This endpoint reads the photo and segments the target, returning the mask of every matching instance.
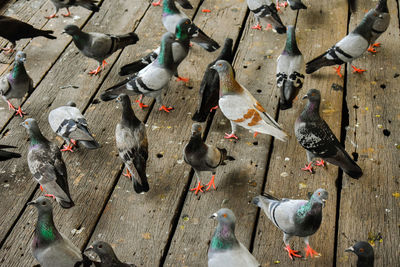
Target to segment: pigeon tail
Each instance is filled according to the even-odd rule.
[[[191,41],[199,45],[209,52],[212,52],[218,49],[220,46],[218,43],[204,33],[201,29],[197,28],[196,34],[195,34],[191,37]]]
[[[0,161],[4,161],[8,160],[12,158],[20,158],[21,156],[20,154],[12,152],[5,151],[1,151],[0,149]]]
[[[62,208],[67,209],[74,207],[75,205],[71,198],[69,196],[69,201],[66,201],[62,199],[57,199],[57,201],[61,206]]]
[[[316,71],[321,68],[326,66],[330,66],[338,64],[334,60],[330,60],[326,58],[327,53],[325,51],[325,53],[306,63],[306,73],[309,74],[310,74]]]
[[[139,38],[136,33],[132,32],[127,34],[122,35],[114,36],[115,43],[113,51],[114,52],[127,46],[135,44],[139,39]]]
[[[198,122],[205,122],[207,118],[209,113],[203,112],[202,111],[201,107],[198,111],[197,109],[195,113],[192,117],[192,120]]]
[[[187,9],[193,9],[193,6],[191,4],[188,0],[176,0],[176,1],[182,8]]]
[[[115,99],[125,90],[126,84],[128,80],[125,79],[117,84],[107,89],[100,95],[100,99],[106,102]]]
[[[252,199],[252,203],[256,205],[261,208],[263,208],[265,207],[265,203],[269,203],[270,200],[276,201],[280,201],[281,200],[267,193],[262,193],[262,195],[257,196]]]
[[[101,146],[96,140],[90,141],[82,140],[84,141],[80,140],[79,139],[78,144],[79,144],[83,145],[85,148],[90,149],[97,149],[101,147]]]
[[[307,9],[307,5],[306,7],[302,2],[294,2],[294,3],[290,5],[290,8],[293,10]]]
[[[338,166],[347,174],[351,177],[355,179],[356,179],[360,178],[363,174],[362,170],[356,163],[348,154],[347,152],[343,150],[343,154],[337,162],[333,162],[336,160],[328,159],[327,160],[327,161],[334,164]]]
[[[223,148],[218,148],[218,150],[219,150],[221,154],[221,158],[220,165],[225,165],[227,164],[223,161],[227,160],[229,161],[233,161],[236,159],[231,156],[227,155],[227,150]]]
[[[132,176],[133,185],[135,192],[139,194],[144,192],[148,192],[149,190],[149,185],[148,183],[146,174],[145,169],[136,169],[136,167],[132,165],[128,166],[127,166]]]
[[[97,1],[91,0],[85,0],[83,1],[78,1],[78,5],[83,7],[94,12],[98,12],[99,11],[99,7],[96,5]]]
[[[136,61],[121,67],[119,74],[121,76],[123,76],[136,73],[138,72],[153,62],[158,56],[158,54],[154,52],[152,52],[150,53],[144,57]]]
[[[280,98],[280,104],[279,106],[280,110],[285,110],[289,109],[293,107],[292,101],[289,101],[283,98]]]
[[[49,39],[54,39],[58,38],[56,37],[50,34],[52,34],[55,32],[51,30],[45,30],[33,29],[36,30],[32,33],[32,37],[42,36]]]

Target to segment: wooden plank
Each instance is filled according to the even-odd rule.
[[[254,252],[257,259],[265,266],[273,265],[275,261],[279,261],[282,266],[331,266],[333,261],[335,236],[336,194],[335,182],[338,176],[338,168],[330,164],[326,169],[317,168],[314,176],[299,169],[307,162],[305,150],[299,145],[294,134],[294,123],[306,103],[300,100],[295,102],[292,109],[279,112],[279,122],[285,129],[289,129],[290,138],[287,143],[275,141],[268,171],[267,181],[264,191],[279,197],[302,199],[307,199],[307,192],[312,192],[319,188],[325,188],[329,193],[329,198],[323,212],[323,219],[321,227],[315,235],[310,238],[310,246],[323,255],[319,258],[291,261],[284,249],[283,234],[266,216],[264,212],[260,213],[255,239]],[[306,62],[322,53],[333,44],[346,35],[347,9],[346,0],[332,2],[304,1],[308,9],[299,13],[297,24],[297,31],[298,45],[304,56]],[[343,84],[343,80],[336,76],[332,68],[325,68],[314,74],[305,76],[304,87],[299,94],[299,100],[310,88],[316,88],[321,91],[322,99],[320,114],[327,122],[336,136],[340,137],[343,92],[331,90],[332,83]],[[292,249],[300,250],[305,257],[303,240],[296,237],[291,242]],[[281,50],[284,46],[283,41],[278,49]]]
[[[236,160],[218,168],[216,179],[217,190],[208,192],[197,197],[191,192],[187,196],[165,266],[205,266],[207,262],[207,254],[209,243],[216,226],[214,221],[208,219],[210,215],[223,207],[232,209],[237,219],[236,230],[237,239],[249,248],[252,234],[254,228],[257,210],[255,206],[249,204],[254,196],[258,195],[261,191],[265,175],[269,148],[273,137],[261,134],[254,138],[252,133],[240,127],[238,131],[239,141],[228,141],[222,137],[231,130],[229,122],[219,110],[213,121],[206,142],[226,149]],[[275,116],[278,100],[278,93],[276,89],[272,89],[275,82],[275,59],[281,52],[280,45],[286,41],[286,35],[280,35],[272,32],[260,31],[250,29],[255,23],[254,17],[251,13],[246,23],[234,63],[237,79],[245,87],[260,101],[269,114]],[[286,23],[295,22],[296,13],[288,12],[282,18]],[[208,182],[210,173],[203,173],[203,183]],[[195,187],[197,182],[193,177],[191,187]],[[185,142],[188,142],[190,135],[187,135]]]
[[[115,177],[118,171],[109,156],[117,162],[116,153],[109,147],[110,133],[103,130],[104,124],[92,122],[88,117],[89,125],[103,147],[96,151],[83,151],[72,154],[63,154],[69,171],[70,189],[78,207],[68,210],[61,210],[57,207],[55,213],[57,218],[66,217],[65,224],[60,224],[59,229],[66,234],[73,229],[83,227],[87,230],[80,235],[74,236],[73,240],[82,247],[87,239],[114,184]],[[47,116],[50,110],[71,100],[75,101],[78,107],[82,110],[89,104],[93,95],[108,73],[119,53],[116,53],[108,59],[109,66],[99,77],[92,77],[87,74],[87,70],[97,64],[94,61],[83,57],[72,44],[62,55],[49,74],[32,95],[26,103],[32,116],[37,119],[45,136],[54,139],[54,135],[47,126]],[[13,203],[12,207],[3,206],[2,211],[0,238],[3,239],[35,189],[36,185],[30,174],[25,162],[28,143],[20,141],[27,138],[23,128],[17,125],[22,121],[15,119],[8,125],[9,131],[4,138],[4,143],[18,145],[23,155],[10,170],[9,165],[1,165],[1,175],[0,180],[2,184],[7,180],[9,186],[0,190],[0,195],[4,203]],[[106,32],[121,33],[130,31],[140,20],[150,4],[146,1],[139,1],[136,6],[121,0],[104,2],[104,9],[95,15],[84,30],[91,31],[98,29],[98,25],[105,25],[102,31]],[[20,232],[22,228],[28,222],[33,220],[28,209],[22,216],[6,241],[0,254],[1,261],[16,265],[15,256],[21,253],[20,247],[25,251],[24,257],[18,258],[21,262],[31,262],[32,258],[28,254],[29,248],[21,245],[29,239],[33,229],[28,226],[24,231]],[[80,87],[76,89],[64,89],[69,91],[60,90],[59,86],[72,83]],[[104,114],[97,119],[103,123],[107,121],[108,115]],[[88,110],[96,109],[96,104],[92,104]],[[88,215],[85,217],[79,216],[82,214]],[[120,20],[114,19],[121,16]]]
[[[147,120],[150,154],[148,164],[150,191],[144,195],[139,195],[132,193],[132,183],[125,178],[121,178],[93,235],[92,240],[104,240],[114,244],[121,258],[131,261],[138,265],[153,266],[159,266],[167,243],[174,226],[173,222],[180,212],[179,208],[183,197],[187,194],[190,168],[182,162],[182,148],[191,132],[191,114],[197,104],[198,90],[204,70],[209,61],[216,56],[219,51],[211,54],[195,45],[192,49],[188,59],[183,62],[180,68],[180,74],[191,79],[189,85],[195,89],[189,90],[181,84],[171,81],[167,94],[164,100],[166,104],[175,106],[175,110],[168,114],[158,111],[158,105]],[[213,38],[222,44],[228,33],[233,37],[237,36],[246,12],[246,4],[242,2],[219,0],[212,5],[208,2],[204,2],[200,9],[212,9],[211,13],[198,13],[195,19],[195,23]],[[120,120],[119,111],[116,115],[116,120]],[[227,30],[223,31],[217,30],[222,27]],[[210,60],[201,60],[205,58]]]
[[[383,43],[377,54],[365,53],[363,57],[353,62],[356,66],[368,70],[362,75],[349,74],[347,80],[347,95],[346,99],[349,111],[349,120],[351,126],[347,132],[346,147],[358,154],[358,162],[365,174],[357,181],[344,176],[341,193],[338,237],[337,260],[337,266],[355,266],[356,256],[343,252],[346,248],[352,245],[357,241],[365,241],[380,234],[383,240],[374,242],[375,258],[375,266],[398,266],[400,241],[398,237],[400,212],[398,195],[400,191],[399,180],[399,145],[400,111],[398,101],[400,94],[398,87],[400,77],[395,78],[400,72],[400,58],[394,55],[394,51],[398,51],[399,37],[399,22],[397,18],[397,6],[395,1],[388,1],[388,5],[391,16],[390,28],[377,40]],[[369,1],[359,2],[358,12],[351,16],[350,29],[353,29],[365,14],[364,10],[368,10],[376,6],[376,1]],[[389,130],[390,136],[384,136],[384,130]],[[352,67],[348,66],[349,73]]]

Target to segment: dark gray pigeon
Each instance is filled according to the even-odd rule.
[[[261,20],[269,25],[267,28],[272,25],[274,31],[280,34],[286,33],[286,28],[277,12],[277,10],[274,2],[270,0],[247,0],[247,4],[251,12],[253,12],[255,17],[257,21],[257,25],[251,28],[261,30],[260,20]]]
[[[304,59],[302,54],[298,48],[296,40],[295,31],[295,27],[291,26],[288,26],[287,33],[287,38],[285,47],[283,51],[277,60],[277,85],[280,90],[280,109],[283,110],[291,108],[294,100],[303,86],[304,74]]]
[[[70,208],[74,206],[73,202],[70,195],[67,178],[67,170],[64,162],[62,158],[61,153],[56,145],[48,141],[41,133],[36,120],[29,118],[20,124],[26,128],[30,138],[30,145],[27,159],[29,168],[34,178],[40,185],[41,189],[48,193],[46,196],[50,196],[56,199],[59,204],[64,208]]]
[[[217,59],[210,63],[207,67],[200,86],[199,95],[199,103],[196,111],[192,118],[193,121],[202,122],[204,123],[211,111],[218,108],[219,93],[220,87],[219,75],[218,72],[211,68],[218,60],[224,60],[232,64],[234,56],[233,50],[233,40],[229,38],[226,38],[224,46],[220,54]]]
[[[121,35],[115,35],[93,32],[88,33],[84,32],[78,27],[71,24],[64,27],[64,32],[71,36],[75,44],[80,51],[87,57],[97,60],[99,64],[98,68],[88,73],[96,75],[104,68],[107,63],[105,59],[112,55],[116,51],[124,48],[127,46],[135,44],[139,39],[137,35],[133,31],[127,34]]]
[[[187,0],[175,0],[182,8],[187,9],[193,9],[193,7],[189,1]],[[152,5],[155,6],[161,6],[161,1],[163,0],[158,0],[157,2],[153,2]]]
[[[301,0],[287,0],[288,3],[291,9],[294,10],[307,9],[307,6],[304,5]]]
[[[175,36],[177,40],[172,43],[172,52],[174,64],[178,66],[186,57],[189,51],[190,43],[189,35],[191,34],[191,22],[188,18],[184,18],[177,24]],[[138,72],[156,60],[160,52],[160,46],[158,48],[139,60],[132,63],[126,65],[122,67],[119,73],[120,76],[131,74]],[[187,82],[188,80],[187,78],[183,78],[178,76],[177,69],[174,75],[180,80]]]
[[[97,1],[95,0],[51,0],[55,8],[55,13],[45,18],[50,19],[56,17],[57,17],[57,12],[58,12],[60,8],[66,8],[67,10],[67,14],[63,14],[61,15],[68,18],[71,14],[69,8],[73,6],[80,6],[85,8],[94,12],[98,12],[100,8],[96,5]]]
[[[320,117],[319,110],[321,98],[319,90],[315,89],[310,89],[303,99],[309,99],[303,111],[297,119],[295,123],[295,134],[299,143],[307,152],[307,157],[309,164],[303,170],[312,172],[312,163],[314,158],[322,158],[320,162],[317,161],[317,165],[324,165],[324,160],[341,168],[346,173],[353,178],[357,179],[362,176],[363,173],[361,169],[348,154],[333,133],[326,122]]]
[[[298,252],[290,248],[290,239],[294,236],[302,237],[307,247],[306,250],[306,257],[317,255],[319,254],[311,248],[309,244],[309,237],[315,233],[320,227],[322,220],[322,210],[328,197],[328,192],[323,189],[317,189],[311,196],[310,200],[279,199],[271,195],[265,193],[262,195],[254,197],[252,202],[263,210],[269,219],[284,233],[283,240],[290,258],[297,257],[301,257]]]
[[[364,17],[360,24],[351,32],[345,37],[321,55],[306,63],[306,73],[310,74],[325,66],[340,65],[349,62],[351,63],[354,59],[359,58],[369,47],[373,39],[373,26],[378,18],[378,13],[374,10],[370,10]],[[366,71],[352,66],[354,72],[362,73]],[[341,65],[337,69],[338,76],[342,77],[340,71]]]
[[[163,35],[161,45],[160,53],[156,60],[136,74],[129,78],[105,90],[100,97],[102,101],[108,101],[117,98],[120,94],[135,95],[142,95],[152,97],[154,97],[160,106],[159,110],[163,110],[168,112],[174,108],[164,106],[161,93],[163,88],[167,86],[171,77],[175,73],[178,66],[174,62],[172,52],[172,43],[174,42],[175,38],[173,34],[168,32]],[[140,108],[145,107],[141,101],[142,97],[138,100]]]
[[[358,242],[354,245],[350,247],[345,250],[347,252],[352,252],[356,254],[358,258],[357,263],[357,267],[373,267],[374,265],[374,251],[372,247],[369,243],[364,241],[359,241],[361,242]]]
[[[379,0],[379,2],[375,9],[378,15],[372,27],[372,39],[370,42],[370,46],[368,49],[369,52],[376,53],[377,51],[373,48],[375,47],[379,47],[381,43],[375,43],[375,42],[380,36],[382,34],[386,31],[390,23],[390,16],[387,4],[387,0]]]
[[[75,265],[82,261],[83,258],[80,250],[66,237],[63,234],[59,233],[53,222],[53,208],[51,202],[48,198],[41,196],[35,200],[26,204],[36,206],[38,213],[38,217],[35,229],[32,245],[32,252],[35,259],[39,262],[41,267],[63,267],[82,266],[80,265]]]
[[[0,95],[8,104],[9,109],[13,109],[17,113],[14,115],[18,115],[22,118],[25,113],[20,108],[16,109],[9,100],[15,98],[20,99],[24,97],[27,93],[30,94],[33,90],[33,81],[27,73],[24,64],[26,60],[26,55],[23,51],[18,51],[15,57],[14,65],[12,71],[0,77]]]
[[[14,146],[4,145],[0,145],[0,161],[5,161],[14,158],[19,158],[22,156],[18,153],[17,153],[6,151],[3,149],[12,148],[17,148]]]
[[[104,267],[136,267],[136,265],[122,262],[118,259],[113,249],[108,243],[101,241],[94,241],[86,250],[85,248],[85,252],[92,251],[96,253],[99,257],[101,261],[99,264],[97,261],[95,266]]]
[[[185,14],[178,10],[175,4],[174,0],[163,0],[163,7],[162,22],[164,26],[168,32],[175,34],[176,29],[176,25],[179,23],[182,18],[189,18]],[[191,41],[199,45],[205,49],[209,52],[212,52],[216,50],[220,47],[219,44],[208,36],[192,22],[191,26],[193,33],[191,36]]]
[[[33,38],[41,36],[50,39],[56,39],[56,37],[52,35],[53,31],[51,30],[42,30],[34,28],[33,26],[29,24],[19,20],[6,16],[0,15],[0,36],[6,39],[11,42],[11,47],[7,48],[0,48],[0,49],[10,53],[13,52],[16,45],[16,41],[21,40],[19,39]]]
[[[235,235],[235,227],[236,219],[234,213],[230,209],[224,208],[213,214],[210,218],[218,220],[218,225],[211,240],[208,252],[208,267],[259,267],[261,266],[256,259],[243,244],[238,241]]]
[[[122,93],[116,100],[122,104],[122,120],[117,124],[115,133],[116,139],[116,145],[119,152],[119,155],[124,162],[127,169],[127,173],[126,176],[132,178],[134,189],[136,193],[143,193],[149,191],[149,186],[146,174],[146,164],[148,157],[148,143],[146,131],[144,124],[136,117],[132,108],[129,97]]]
[[[194,123],[192,126],[192,135],[188,144],[184,148],[183,153],[184,161],[188,164],[194,169],[197,180],[197,186],[189,191],[195,191],[196,195],[199,191],[203,192],[202,188],[204,187],[201,183],[200,173],[204,171],[212,172],[212,177],[206,188],[207,192],[212,186],[215,189],[214,181],[216,172],[216,168],[221,165],[226,165],[225,160],[231,161],[235,159],[227,154],[226,149],[222,149],[209,145],[205,144],[201,137],[202,132],[202,128],[200,123]]]
[[[89,149],[95,149],[100,148],[100,144],[96,141],[89,130],[87,122],[85,118],[76,106],[76,103],[69,101],[66,106],[62,106],[55,109],[50,112],[48,118],[49,123],[52,129],[55,133],[63,138],[67,143],[61,151],[72,151],[73,145],[80,144]]]

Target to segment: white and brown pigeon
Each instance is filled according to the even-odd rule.
[[[237,125],[241,126],[255,133],[269,134],[282,141],[287,141],[288,136],[281,128],[279,124],[271,117],[257,100],[253,96],[250,92],[235,80],[232,67],[226,60],[219,60],[211,67],[218,72],[220,81],[220,93],[219,106],[222,112],[230,121],[232,129],[231,134],[226,134],[225,138],[238,138],[235,134]]]

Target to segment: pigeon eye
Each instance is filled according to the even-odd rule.
[[[101,249],[102,247],[102,245],[100,245],[97,247]]]
[[[363,253],[365,251],[363,250],[365,249],[361,248],[360,247],[359,252]]]
[[[46,204],[46,202],[44,200],[41,204],[41,205],[45,206]]]
[[[225,214],[221,215],[225,218],[227,217],[227,214]]]
[[[319,197],[321,194],[321,192],[318,192]]]
[[[25,122],[26,125],[28,125],[28,122]]]

